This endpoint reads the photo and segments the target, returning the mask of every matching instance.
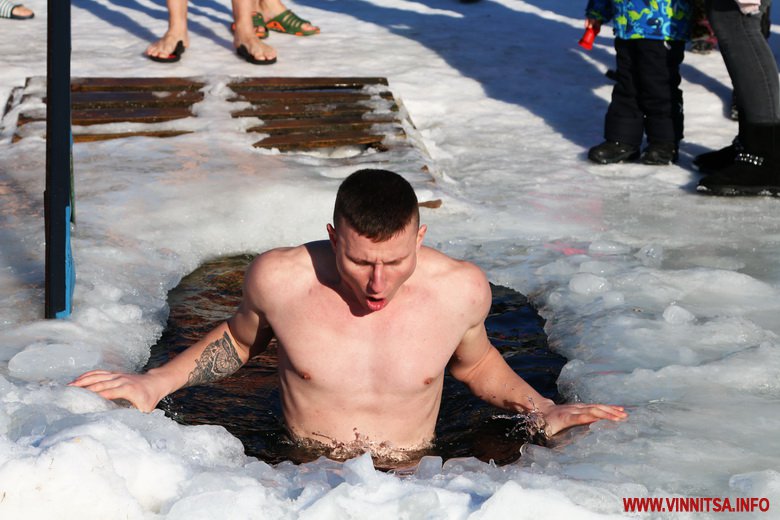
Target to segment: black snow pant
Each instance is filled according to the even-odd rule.
[[[679,68],[684,56],[685,42],[644,39],[625,40],[616,38],[614,42],[616,53],[616,82],[605,120],[605,139],[638,146],[642,144],[643,134],[647,134],[648,142],[671,142],[676,144],[683,138],[683,103],[682,92],[679,87],[681,80]]]

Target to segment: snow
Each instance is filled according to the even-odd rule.
[[[655,168],[636,164],[600,166],[585,161],[585,149],[599,142],[612,83],[602,75],[614,62],[609,31],[602,32],[590,53],[578,48],[584,4],[563,0],[503,0],[462,3],[452,0],[299,0],[289,5],[322,27],[322,34],[307,39],[272,34],[280,59],[274,67],[253,67],[238,59],[231,50],[229,2],[190,2],[191,45],[178,65],[158,65],[141,56],[147,44],[165,30],[165,4],[151,1],[73,0],[73,76],[175,76],[204,78],[213,97],[198,107],[199,118],[174,124],[196,132],[164,140],[136,138],[74,146],[78,223],[73,239],[78,282],[72,319],[43,321],[43,205],[45,142],[34,133],[12,145],[12,127],[0,128],[0,518],[432,518],[596,518],[622,516],[625,497],[767,497],[774,510],[780,502],[780,313],[777,199],[713,199],[695,194],[691,157],[730,142],[737,125],[724,117],[731,87],[720,56],[687,54],[683,66],[686,134],[679,165]],[[89,367],[139,370],[166,323],[166,293],[201,262],[217,256],[258,251],[324,237],[337,184],[351,171],[344,154],[282,154],[254,149],[240,122],[224,117],[225,84],[230,76],[384,76],[417,125],[412,137],[429,156],[436,186],[414,185],[445,202],[440,209],[424,210],[428,244],[479,264],[493,282],[527,293],[546,319],[551,347],[569,359],[558,383],[567,398],[625,404],[632,415],[625,424],[602,423],[561,433],[550,448],[527,446],[518,462],[501,468],[472,459],[424,459],[415,475],[401,477],[375,471],[366,455],[341,464],[322,459],[299,467],[287,462],[274,467],[244,455],[241,443],[220,426],[182,427],[157,412],[145,415],[64,384]],[[28,0],[37,17],[29,22],[0,21],[0,107],[26,78],[46,75],[46,1]],[[376,165],[379,157],[354,157],[362,166]],[[414,163],[415,157],[396,157],[399,170]],[[769,40],[778,53],[778,34]]]

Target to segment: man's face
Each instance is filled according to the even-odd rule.
[[[375,242],[368,238],[360,235],[350,226],[344,222],[338,223],[338,230],[328,224],[328,232],[335,255],[336,264],[342,283],[349,291],[360,307],[371,312],[379,311],[385,307],[415,270],[417,257],[427,226],[417,227],[417,222],[413,219],[402,232],[385,241]]]

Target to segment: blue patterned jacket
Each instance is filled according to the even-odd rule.
[[[690,35],[690,23],[692,7],[690,0],[589,0],[586,10],[586,17],[606,23],[613,20],[615,38],[626,39],[688,40]]]

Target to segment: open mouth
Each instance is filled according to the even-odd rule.
[[[376,311],[380,310],[386,306],[387,302],[386,298],[380,298],[370,297],[366,296],[366,301],[368,308],[372,311]]]

